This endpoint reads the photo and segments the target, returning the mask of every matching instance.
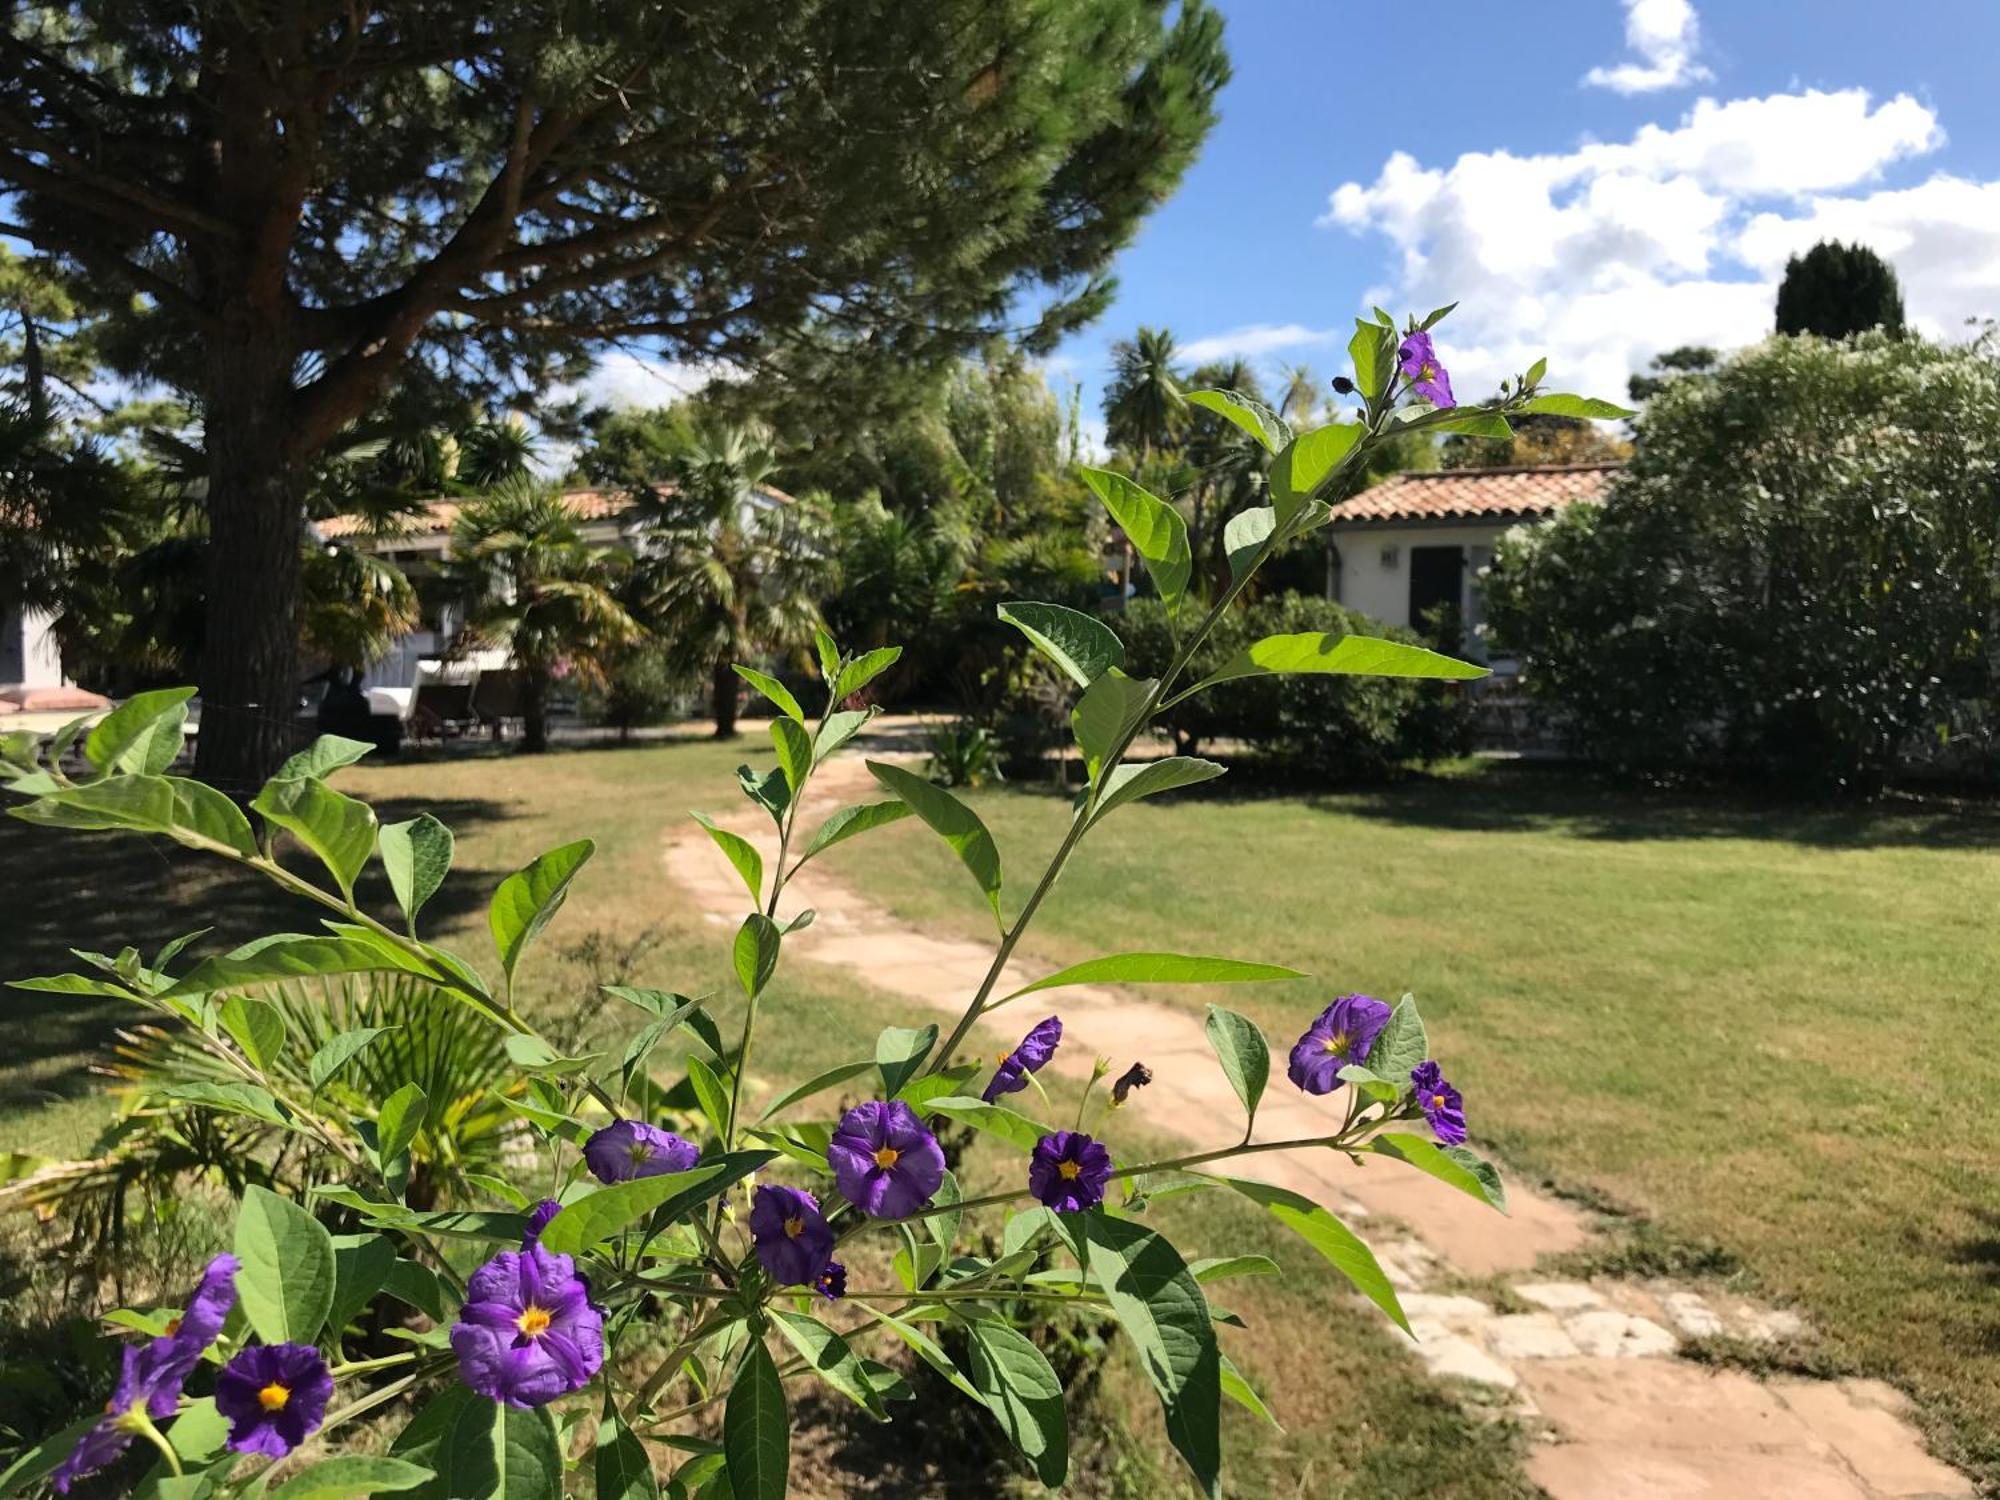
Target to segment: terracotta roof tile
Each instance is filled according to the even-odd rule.
[[[579,521],[595,521],[613,518],[632,506],[629,494],[616,490],[582,489],[563,492],[562,501]],[[433,535],[451,530],[464,502],[442,498],[433,502],[395,531],[384,534],[386,541],[399,536]],[[376,534],[372,519],[352,513],[330,517],[315,523],[321,536],[330,540]],[[792,496],[767,485],[759,491],[786,504],[792,503]]]
[[[1393,477],[1332,508],[1333,523],[1376,524],[1391,522],[1523,518],[1546,515],[1579,501],[1601,499],[1621,464],[1582,465],[1414,472]]]

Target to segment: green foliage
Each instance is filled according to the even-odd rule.
[[[1820,241],[1803,255],[1789,257],[1776,299],[1776,331],[1781,334],[1808,334],[1836,340],[1876,329],[1898,336],[1904,331],[1904,308],[1898,279],[1892,266],[1873,250],[1862,244],[1847,245],[1839,241]]]
[[[1672,380],[1647,408],[1638,454],[1603,506],[1581,506],[1502,542],[1485,591],[1495,643],[1524,659],[1524,684],[1581,747],[1623,766],[1751,769],[1821,790],[1864,792],[1946,748],[1962,769],[1991,770],[1989,633],[1996,603],[1992,497],[2000,483],[2000,371],[1985,346],[1950,348],[1874,335],[1845,345],[1779,339],[1737,355],[1712,373]]]
[[[984,725],[965,719],[959,719],[932,725],[924,732],[927,754],[926,773],[929,779],[940,786],[973,788],[1004,781],[1002,741],[996,733]]]
[[[1274,1270],[1264,1256],[1189,1261],[1146,1216],[1150,1199],[1245,1151],[1321,1150],[1392,1157],[1498,1206],[1498,1177],[1474,1154],[1424,1139],[1407,1073],[1431,1048],[1413,1001],[1399,1006],[1365,1069],[1349,1069],[1354,1107],[1329,1135],[1256,1141],[1254,1119],[1271,1079],[1270,1045],[1247,1017],[1213,1008],[1209,1036],[1251,1123],[1235,1146],[1130,1163],[1094,1074],[1075,1121],[1121,1154],[1107,1176],[1059,1176],[1095,1202],[1031,1208],[1053,1132],[1029,1112],[973,1096],[982,1067],[962,1056],[977,1023],[1017,997],[1077,984],[1268,982],[1305,977],[1279,964],[1156,952],[1112,952],[999,994],[1017,943],[1096,819],[1131,802],[1212,779],[1221,767],[1192,757],[1128,763],[1134,741],[1169,710],[1230,694],[1383,677],[1391,687],[1477,671],[1403,642],[1371,639],[1265,608],[1285,628],[1224,632],[1255,563],[1324,522],[1320,496],[1358,470],[1392,424],[1475,425],[1535,398],[1530,380],[1508,402],[1467,414],[1394,413],[1401,392],[1383,384],[1360,426],[1285,438],[1267,513],[1235,528],[1237,565],[1227,581],[1198,569],[1182,516],[1125,475],[1093,470],[1089,482],[1148,563],[1172,627],[1156,668],[1123,670],[1110,627],[1054,605],[1014,606],[986,628],[1018,627],[1042,658],[1090,772],[1061,843],[1009,920],[997,842],[968,802],[892,760],[866,763],[893,801],[839,810],[799,845],[812,779],[869,720],[843,707],[901,660],[887,643],[850,654],[805,611],[818,684],[718,659],[716,681],[746,681],[773,703],[772,763],[737,771],[778,852],[702,817],[751,905],[733,937],[732,1043],[702,1000],[621,983],[602,986],[629,1033],[549,1037],[514,1003],[522,958],[588,878],[589,839],[555,847],[499,881],[486,910],[502,987],[418,933],[450,867],[450,834],[424,815],[381,831],[382,859],[403,929],[377,918],[361,875],[378,842],[374,810],[324,783],[358,747],[328,739],[285,766],[253,807],[318,858],[323,877],[280,863],[230,801],[201,783],[163,775],[185,700],[172,692],[138,702],[98,737],[86,781],[28,739],[0,741],[15,815],[56,827],[166,834],[330,912],[321,931],[280,932],[185,962],[194,933],[144,960],[78,951],[86,971],[25,981],[44,993],[119,998],[154,1018],[131,1054],[133,1092],[202,1145],[156,1164],[158,1177],[205,1171],[236,1199],[237,1288],[250,1335],[323,1346],[348,1393],[318,1437],[335,1455],[284,1480],[292,1493],[333,1497],[373,1488],[452,1500],[559,1500],[585,1411],[599,1412],[593,1470],[603,1496],[654,1496],[649,1437],[688,1453],[664,1493],[777,1499],[790,1485],[794,1378],[807,1377],[880,1419],[917,1389],[863,1344],[886,1330],[957,1391],[981,1403],[1047,1487],[1070,1478],[1069,1397],[1087,1387],[1090,1351],[1119,1329],[1160,1401],[1167,1433],[1204,1494],[1221,1493],[1221,1398],[1271,1414],[1222,1353],[1203,1283]],[[991,969],[953,1026],[883,1027],[872,1058],[775,1087],[757,1050],[760,1015],[809,908],[780,926],[788,886],[816,854],[911,812],[963,862],[1000,929]],[[489,1297],[495,1275],[528,1295],[528,1272],[480,1258],[525,1250],[535,1237],[585,1278],[562,1297],[586,1299],[602,1318],[601,1372],[545,1406],[522,1410],[455,1384],[431,1393],[380,1458],[338,1453],[342,1426],[450,1366],[478,1383],[452,1324],[505,1327],[460,1300]],[[993,1189],[966,1190],[949,1170],[901,1224],[869,1217],[836,1151],[829,1093],[872,1069],[880,1089],[932,1129],[954,1121],[1006,1145],[1016,1165]],[[854,1256],[857,1282],[886,1261],[900,1287],[847,1287],[872,1322],[837,1329],[811,1294],[828,1262],[797,1272],[763,1224],[769,1179],[805,1176],[844,1240],[893,1227],[901,1249]],[[742,527],[748,457],[739,443],[697,444],[678,455],[686,551]],[[1397,1297],[1365,1245],[1323,1208],[1280,1188],[1220,1177],[1311,1244],[1399,1324]],[[149,1479],[145,1493],[268,1485],[268,1469],[236,1475],[219,1411],[197,1401],[169,1434],[187,1474]],[[685,1131],[695,1162],[676,1172],[623,1171],[621,1140],[658,1121]],[[727,567],[701,587],[740,641],[748,615]],[[1235,398],[1201,403],[1254,445],[1278,430]],[[1053,1359],[1018,1324],[1051,1302],[1069,1313]],[[350,1005],[335,998],[359,974],[400,1002]],[[530,1316],[541,1302],[505,1314],[525,1339],[558,1336]],[[520,557],[528,538],[490,533],[487,557]],[[803,1252],[805,1209],[780,1230]],[[532,599],[507,601],[529,633]],[[907,1142],[874,1155],[890,1170]]]
[[[1221,685],[1170,704],[1158,717],[1185,752],[1221,738],[1246,742],[1277,763],[1324,779],[1347,780],[1381,776],[1398,766],[1461,753],[1469,728],[1466,705],[1448,690],[1414,676],[1273,675],[1252,656],[1261,641],[1294,638],[1303,644],[1277,653],[1280,671],[1340,664],[1340,642],[1356,637],[1351,650],[1380,665],[1403,664],[1453,675],[1477,676],[1476,670],[1423,651],[1412,632],[1385,628],[1335,603],[1297,595],[1279,595],[1259,601],[1219,619],[1191,660],[1191,672]],[[1157,605],[1141,599],[1128,608],[1121,624],[1135,670],[1157,672],[1172,658],[1173,636]]]

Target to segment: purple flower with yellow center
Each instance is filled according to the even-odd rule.
[[[786,1186],[766,1184],[755,1189],[748,1223],[758,1260],[772,1280],[781,1285],[814,1285],[833,1267],[830,1258],[835,1238],[812,1192]]]
[[[1033,1150],[1029,1174],[1029,1187],[1034,1197],[1045,1206],[1058,1212],[1078,1212],[1100,1205],[1112,1171],[1112,1160],[1106,1148],[1086,1134],[1064,1130],[1042,1138]]]
[[[335,1385],[325,1360],[314,1346],[295,1343],[251,1345],[232,1358],[217,1377],[214,1397],[218,1412],[231,1424],[227,1446],[231,1451],[283,1458],[305,1441],[322,1423]]]
[[[1364,1064],[1375,1039],[1391,1019],[1391,1007],[1372,997],[1356,994],[1335,999],[1311,1024],[1291,1049],[1288,1071],[1292,1083],[1311,1095],[1327,1095],[1341,1086],[1338,1073],[1343,1066]]]
[[[1433,1060],[1425,1060],[1412,1070],[1411,1079],[1414,1100],[1427,1119],[1438,1139],[1448,1145],[1463,1145],[1468,1136],[1460,1092],[1443,1078],[1440,1066]]]
[[[844,1264],[830,1260],[814,1284],[819,1295],[829,1301],[837,1301],[846,1295],[847,1273]]]
[[[587,1281],[576,1273],[572,1257],[548,1252],[537,1241],[519,1251],[500,1252],[476,1271],[468,1281],[467,1300],[449,1337],[465,1384],[478,1393],[517,1408],[534,1408],[584,1387],[604,1362],[602,1317],[589,1298]]]
[[[1439,408],[1450,408],[1456,405],[1448,373],[1439,361],[1429,332],[1420,331],[1409,334],[1401,343],[1398,352],[1399,367],[1410,383],[1410,391]]]
[[[1002,1095],[1018,1092],[1027,1087],[1027,1075],[1038,1071],[1050,1061],[1058,1048],[1062,1035],[1062,1023],[1058,1017],[1051,1016],[1033,1027],[1015,1048],[998,1056],[995,1073],[983,1092],[983,1101],[990,1104]]]
[[[903,1101],[868,1101],[845,1112],[828,1146],[827,1156],[842,1194],[854,1205],[873,1217],[900,1219],[927,1205],[941,1184],[946,1167],[944,1156],[935,1137]]]
[[[177,1408],[183,1386],[207,1347],[216,1339],[236,1298],[234,1278],[240,1264],[234,1255],[222,1254],[211,1260],[185,1313],[168,1324],[167,1332],[142,1346],[129,1346],[123,1351],[120,1375],[102,1419],[85,1434],[51,1477],[56,1490],[66,1494],[74,1480],[109,1465],[129,1447],[141,1420],[171,1416]]]
[[[697,1147],[676,1134],[641,1121],[624,1118],[595,1132],[586,1142],[583,1151],[585,1162],[601,1183],[609,1184],[690,1170],[700,1157]]]

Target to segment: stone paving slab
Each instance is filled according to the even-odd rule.
[[[1680,1340],[1727,1332],[1768,1342],[1806,1332],[1796,1314],[1735,1300],[1723,1305],[1670,1283],[1556,1281],[1531,1275],[1543,1257],[1592,1244],[1592,1225],[1574,1206],[1510,1183],[1508,1217],[1393,1161],[1358,1166],[1327,1151],[1252,1156],[1233,1169],[1306,1194],[1352,1220],[1389,1219],[1409,1230],[1368,1236],[1412,1321],[1412,1350],[1439,1379],[1469,1383],[1545,1431],[1527,1470],[1554,1500],[1723,1500],[1768,1495],[1793,1500],[1964,1500],[1976,1494],[1968,1480],[1925,1452],[1898,1393],[1876,1382],[1759,1381],[1740,1371],[1711,1369],[1674,1358]],[[1146,1062],[1167,1086],[1138,1092],[1131,1107],[1151,1125],[1205,1149],[1235,1140],[1240,1111],[1194,1014],[1110,988],[1078,986],[1011,1008],[981,1031],[981,1045],[999,1050],[1051,1009],[1062,1014],[1066,1041],[1053,1066],[1082,1077],[1096,1055]],[[955,1016],[977,990],[991,960],[992,946],[918,931],[816,871],[787,894],[781,921],[811,903],[817,921],[788,941],[788,952],[854,972],[878,988]],[[733,871],[696,824],[672,836],[665,855],[669,875],[717,925],[740,921],[746,896]],[[1280,1086],[1269,1092],[1257,1116],[1260,1140],[1332,1133],[1341,1121],[1333,1106]],[[806,818],[880,794],[864,767],[852,758],[830,764],[813,781]],[[1498,1277],[1536,1312],[1503,1314],[1482,1298],[1435,1289],[1449,1277]],[[720,820],[774,855],[769,822],[746,812]],[[1002,993],[1056,967],[1017,956],[995,993]]]

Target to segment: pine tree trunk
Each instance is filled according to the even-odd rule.
[[[712,670],[712,711],[715,723],[715,739],[729,739],[735,737],[738,699],[738,680],[726,656],[718,659]]]
[[[304,512],[304,473],[287,453],[291,352],[276,338],[232,330],[212,343],[204,418],[210,534],[203,647],[199,675],[201,714],[196,773],[232,795],[251,796],[291,749],[296,737],[296,620]]]

